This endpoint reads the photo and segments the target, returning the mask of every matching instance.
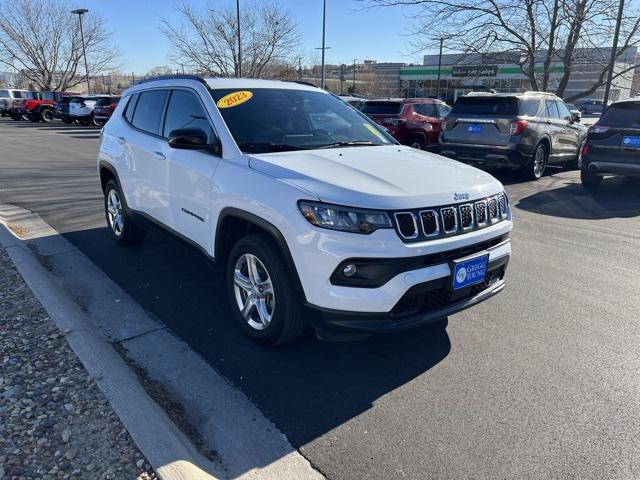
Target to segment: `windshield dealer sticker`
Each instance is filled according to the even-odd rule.
[[[362,124],[372,133],[382,140],[386,140],[386,139],[383,134],[372,125],[367,123]]]
[[[226,95],[218,100],[216,104],[218,108],[227,108],[234,107],[243,103],[251,99],[253,95],[252,91],[237,91]]]

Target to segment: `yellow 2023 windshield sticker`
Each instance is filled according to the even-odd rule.
[[[216,104],[218,108],[227,108],[234,107],[243,103],[251,99],[254,94],[250,91],[237,91],[226,95],[218,100],[217,104]]]
[[[364,124],[363,124],[368,130],[382,140],[386,140],[385,136],[371,124],[366,123]]]

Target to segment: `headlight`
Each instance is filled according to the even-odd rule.
[[[378,229],[385,228],[393,228],[392,224],[389,217],[385,211],[367,210],[350,207],[303,201],[299,201],[298,206],[303,216],[314,226],[335,230],[364,234],[369,234]]]

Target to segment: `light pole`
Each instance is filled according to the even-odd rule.
[[[439,99],[440,87],[441,65],[442,56],[443,42],[444,38],[440,36],[439,41],[440,42],[439,49],[438,65],[437,78],[437,91],[436,95]]]
[[[321,62],[321,83],[320,88],[325,89],[325,52],[326,48],[325,43],[326,18],[326,0],[323,0],[323,6],[322,29],[322,44],[321,51],[322,49]]]
[[[620,0],[615,29],[614,33],[613,44],[611,52],[610,61],[610,67],[607,73],[607,78],[603,102],[603,111],[607,107],[609,100],[610,91],[617,52],[617,48],[619,39],[619,35],[620,31],[624,8],[624,0]]]
[[[353,81],[352,92],[355,92],[356,82],[356,64],[357,58],[354,58],[353,61]]]
[[[79,19],[80,28],[82,45],[84,61],[85,65],[85,70],[87,86],[87,93],[90,94],[90,85],[88,67],[84,38],[83,31],[83,25],[82,16],[87,13],[88,13],[88,9],[81,8],[81,9],[72,10],[71,13],[78,15]]]
[[[238,55],[238,77],[242,77],[242,56],[241,37],[240,14],[240,0],[236,0],[237,12],[237,27]]]

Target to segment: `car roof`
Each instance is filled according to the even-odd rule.
[[[628,103],[635,103],[640,102],[640,96],[635,96],[637,97],[631,97],[613,102],[613,104]]]
[[[371,102],[382,103],[388,102],[391,103],[400,103],[404,104],[415,103],[426,103],[430,104],[439,103],[444,103],[442,100],[425,97],[420,97],[418,98],[384,98],[367,100],[367,103]]]

